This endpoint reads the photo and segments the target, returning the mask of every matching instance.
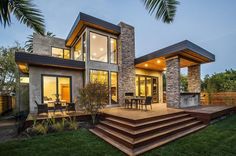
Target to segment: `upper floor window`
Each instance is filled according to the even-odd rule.
[[[69,59],[70,59],[70,50],[59,48],[52,47],[52,56],[60,58]]]
[[[107,51],[108,53],[108,48],[107,43],[108,39],[107,37],[96,33],[90,32],[90,60],[105,62],[108,62]]]
[[[81,39],[79,39],[74,48],[74,60],[77,60],[82,61],[83,57],[82,59],[82,44]]]
[[[116,39],[110,38],[110,59],[111,63],[117,64],[117,53],[118,55],[117,50],[117,40]]]

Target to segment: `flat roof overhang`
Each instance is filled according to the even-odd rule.
[[[87,26],[101,30],[117,35],[119,35],[121,30],[119,26],[105,21],[89,15],[85,14],[81,12],[80,12],[70,31],[67,37],[66,42],[66,46],[70,46],[72,45],[74,41],[81,32]]]
[[[81,61],[72,60],[68,59],[65,59],[48,56],[34,54],[23,52],[16,52],[15,55],[15,60],[18,65],[18,66],[23,73],[28,73],[28,66],[32,65],[35,66],[39,66],[54,67],[66,69],[81,70],[85,70],[85,62]]]
[[[147,69],[157,70],[161,71],[165,70],[166,65],[165,64],[166,59],[177,56],[181,57],[180,58],[180,66],[181,68],[191,66],[193,65],[207,63],[216,61],[215,60],[215,55],[195,44],[187,40],[178,43],[159,50],[153,52],[135,59],[135,67]]]

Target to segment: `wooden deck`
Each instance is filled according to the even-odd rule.
[[[102,112],[108,115],[118,116],[119,117],[128,119],[133,120],[140,120],[142,119],[155,117],[159,116],[163,116],[175,113],[185,111],[181,109],[167,108],[167,107],[165,103],[160,103],[162,104],[152,104],[152,110],[148,105],[148,109],[147,111],[143,110],[133,109],[128,109],[123,107],[105,108]]]

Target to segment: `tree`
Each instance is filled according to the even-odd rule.
[[[188,79],[187,75],[185,75],[181,74],[180,77],[181,79],[180,84],[180,88],[182,92],[187,92],[188,90]]]
[[[40,10],[38,10],[31,0],[0,0],[0,23],[4,25],[4,27],[12,25],[11,24],[11,15],[14,15],[19,22],[25,24],[26,26],[31,28],[36,32],[42,35],[44,34],[45,30],[44,20]]]
[[[211,75],[206,75],[203,81],[202,86],[202,90],[206,91],[211,90],[213,92],[223,92],[230,91],[235,92],[236,90],[236,70],[231,69],[229,70],[225,70],[225,72],[217,73],[214,74],[210,76]]]
[[[18,71],[17,66],[15,62],[15,52],[18,51],[22,50],[24,49],[20,47],[19,43],[16,43],[16,45],[7,48],[1,47],[0,50],[0,63],[1,61],[0,68],[0,93],[3,94],[8,94],[16,90],[16,79],[18,75]]]
[[[100,109],[104,108],[108,103],[109,95],[107,84],[100,83],[97,81],[93,82],[91,82],[87,84],[84,88],[80,89],[79,92],[78,103],[80,107],[81,108],[83,109],[85,113],[87,113],[91,114],[92,119],[92,123],[95,124],[97,114],[99,113]]]
[[[27,52],[32,53],[33,53],[33,35],[30,35],[26,38],[28,39],[25,43],[25,48]],[[55,37],[55,35],[51,32],[48,31],[44,36],[53,37]]]
[[[151,15],[154,13],[155,13],[155,17],[158,21],[160,19],[165,23],[171,23],[175,20],[174,19],[176,12],[177,5],[179,5],[179,2],[176,0],[143,0],[145,7]]]

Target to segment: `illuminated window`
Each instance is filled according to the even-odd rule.
[[[20,83],[23,83],[28,84],[29,82],[29,77],[20,77]]]
[[[111,63],[117,64],[117,40],[112,38],[110,40],[110,51],[111,51],[110,55]]]
[[[59,48],[56,48],[52,47],[52,56],[60,58],[63,58],[63,49]]]
[[[83,60],[86,61],[86,33],[84,33],[83,36],[83,58],[84,56]]]
[[[136,75],[135,80],[136,92],[136,96],[139,96],[139,77],[137,76]]]
[[[43,76],[43,85],[42,83],[43,89],[43,103],[50,103],[48,104],[54,103],[57,99],[57,98],[62,102],[70,102],[71,100],[71,87],[70,81],[71,83],[71,78],[69,77],[50,76],[49,76]]]
[[[117,104],[118,100],[118,84],[117,86],[118,82],[118,74],[115,72],[111,72],[111,84],[110,88],[111,92],[111,104]]]
[[[108,84],[108,72],[106,71],[94,70],[90,70],[90,82],[97,82],[95,81],[102,83]]]
[[[90,32],[90,60],[92,60],[104,62],[108,62],[107,53],[108,49],[107,51],[107,44],[108,38],[105,36]]]
[[[83,57],[82,59],[82,44],[81,39],[79,39],[74,48],[74,60],[77,60],[82,61]]]
[[[67,59],[70,59],[70,50],[66,49],[52,47],[52,56],[55,57]]]

